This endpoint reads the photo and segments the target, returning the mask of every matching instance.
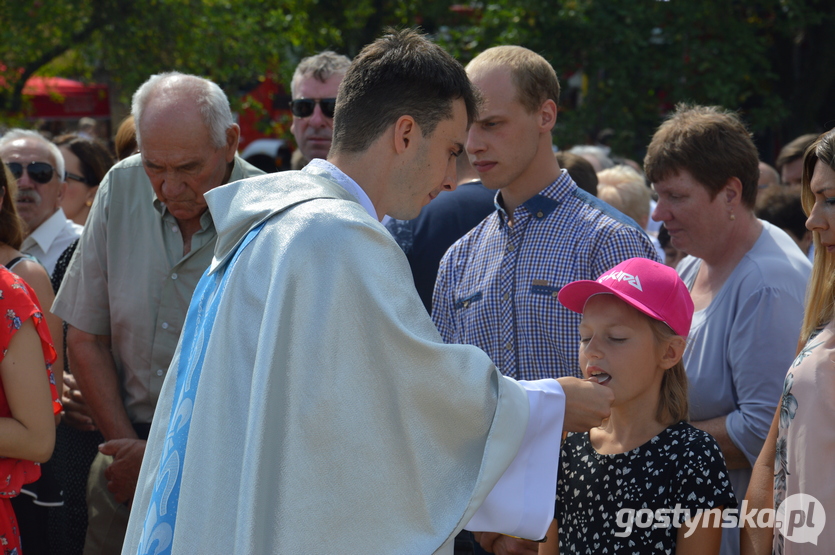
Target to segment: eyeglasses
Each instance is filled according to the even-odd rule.
[[[84,184],[89,184],[89,183],[85,177],[69,172],[65,172],[66,179],[72,179],[76,181],[80,182]]]
[[[50,164],[43,162],[31,162],[25,167],[21,163],[15,162],[7,162],[7,166],[16,180],[22,177],[24,169],[26,170],[30,178],[35,181],[42,184],[48,183],[53,178],[54,170]]]
[[[293,100],[288,104],[294,116],[304,118],[311,116],[314,112],[315,106],[318,103],[324,115],[329,118],[333,118],[335,110],[336,98],[325,98],[321,99],[297,99]]]

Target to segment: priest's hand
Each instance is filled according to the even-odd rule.
[[[538,551],[538,543],[522,539],[491,532],[475,532],[474,536],[484,550],[495,555],[537,555]]]
[[[125,503],[132,500],[136,487],[147,441],[136,439],[114,439],[99,446],[99,451],[103,454],[113,456],[115,461],[105,470],[105,477],[108,481],[107,489],[114,494],[115,500],[120,503]]]
[[[570,432],[587,432],[592,428],[600,425],[610,415],[611,405],[614,400],[614,394],[610,388],[593,382],[572,377],[557,379],[564,390],[566,403],[563,430]]]

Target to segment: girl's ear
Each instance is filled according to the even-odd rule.
[[[668,340],[661,357],[660,366],[665,370],[669,369],[676,365],[681,360],[686,344],[684,338],[678,335],[674,335]]]

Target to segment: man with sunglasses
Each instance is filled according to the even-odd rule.
[[[68,267],[52,310],[68,323],[67,342],[72,368],[96,428],[105,436],[90,470],[87,491],[89,523],[85,540],[84,554],[107,555],[120,552],[146,439],[168,365],[173,357],[189,302],[197,282],[210,263],[218,235],[212,215],[208,213],[203,194],[226,183],[264,173],[236,156],[239,134],[226,96],[216,84],[199,77],[173,72],[153,76],[134,93],[132,108],[140,152],[119,162],[104,176],[75,254]]]
[[[325,51],[303,59],[295,70],[291,84],[292,101],[290,105],[293,116],[291,129],[303,159],[299,165],[299,169],[313,159],[326,159],[330,149],[333,130],[333,119],[338,88],[350,64],[350,59],[331,51]]]
[[[63,251],[81,235],[82,227],[67,219],[60,206],[66,187],[63,158],[59,148],[35,131],[13,128],[0,138],[0,157],[7,165],[17,180],[18,190],[16,205],[19,214],[26,224],[27,236],[20,248],[21,252],[34,256],[44,265],[51,276],[57,262]]]

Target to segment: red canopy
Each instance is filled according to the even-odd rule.
[[[109,118],[110,112],[108,86],[100,84],[85,84],[80,82],[58,77],[31,77],[26,83],[23,90],[23,95],[31,98],[32,109],[29,119],[78,119],[82,117]]]

